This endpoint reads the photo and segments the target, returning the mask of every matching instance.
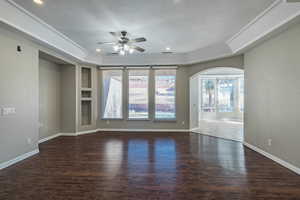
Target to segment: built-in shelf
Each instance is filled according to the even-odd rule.
[[[81,91],[81,98],[91,98],[92,96],[92,91]]]
[[[81,70],[81,87],[84,88],[90,88],[92,87],[91,80],[91,69],[89,68],[82,67]]]
[[[92,98],[81,98],[81,101],[92,101]]]
[[[92,79],[92,68],[86,67],[81,67],[81,85],[80,89],[81,109],[81,125],[84,126],[88,126],[92,125],[92,109],[93,101],[92,96],[93,98]]]

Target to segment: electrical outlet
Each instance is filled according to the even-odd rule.
[[[185,121],[182,121],[182,125],[185,125]]]
[[[272,146],[272,139],[268,139],[268,146]]]
[[[110,121],[108,120],[105,122],[108,124],[110,124]]]

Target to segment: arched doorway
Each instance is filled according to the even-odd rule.
[[[190,80],[190,119],[191,123],[190,125],[192,130],[199,133],[239,141],[243,141],[243,127],[244,105],[244,71],[240,69],[225,67],[219,67],[210,69],[200,72],[192,77]]]

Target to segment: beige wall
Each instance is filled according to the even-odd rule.
[[[229,67],[243,69],[244,67],[244,56],[242,55],[238,55],[236,56],[228,57],[226,58],[218,59],[211,61],[201,63],[190,65],[188,67],[188,72],[187,70],[188,76],[192,76],[198,73],[207,69],[218,67]]]
[[[50,135],[58,130],[58,121],[52,117],[50,120],[42,110],[39,114],[39,103],[40,96],[45,104],[47,100],[44,95],[39,96],[39,75],[48,78],[45,82],[41,83],[41,87],[56,95],[56,98],[48,96],[52,101],[47,102],[49,107],[59,104],[58,95],[55,89],[59,87],[55,83],[58,75],[56,70],[51,70],[50,66],[56,68],[57,66],[46,61],[42,61],[42,70],[40,75],[39,72],[39,51],[45,52],[62,60],[66,63],[76,64],[72,60],[55,52],[54,50],[48,49],[32,41],[25,35],[15,31],[7,26],[0,23],[0,101],[0,108],[7,107],[12,107],[16,108],[16,114],[5,116],[0,116],[0,164],[32,151],[38,148],[38,143],[39,139]],[[62,104],[62,108],[59,117],[57,109],[51,115],[55,116],[61,119],[61,126],[62,130],[70,130],[73,134],[76,129],[76,96],[76,85],[75,68],[72,64],[74,70],[70,72],[65,68],[69,72],[61,71],[62,78],[60,81],[63,85],[60,89],[60,100]],[[39,115],[42,113],[41,120],[47,127],[41,127],[41,137],[39,137]],[[17,45],[22,47],[22,52],[17,52]],[[67,127],[73,126],[73,128],[63,128]],[[48,107],[46,110],[51,111]]]
[[[5,30],[0,28],[0,103],[0,107],[16,107],[16,114],[7,116],[0,116],[0,163],[4,162],[23,154],[38,148],[38,123],[39,91],[38,86],[39,82],[38,77],[38,50],[34,47],[28,41],[18,37]],[[22,49],[22,52],[17,52],[17,45],[21,45]]]
[[[245,90],[246,94],[245,99],[245,141],[300,168],[299,144],[300,138],[299,129],[300,119],[299,115],[300,111],[300,58],[299,54],[300,50],[300,24],[297,24],[286,31],[256,47],[245,54]],[[272,139],[272,145],[268,146],[268,139]]]
[[[64,133],[75,133],[76,131],[76,103],[77,105],[76,98],[76,66],[74,65],[61,65],[61,132]]]
[[[53,62],[42,59],[39,59],[39,139],[43,139],[61,132],[61,85],[62,87],[61,80],[61,66]]]

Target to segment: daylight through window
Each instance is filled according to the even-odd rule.
[[[122,108],[122,79],[123,71],[121,70],[104,70],[102,71],[103,77],[102,75],[103,81],[103,89],[102,87],[103,93],[103,102],[102,100],[103,106],[103,118],[108,119],[119,119],[123,117]]]

